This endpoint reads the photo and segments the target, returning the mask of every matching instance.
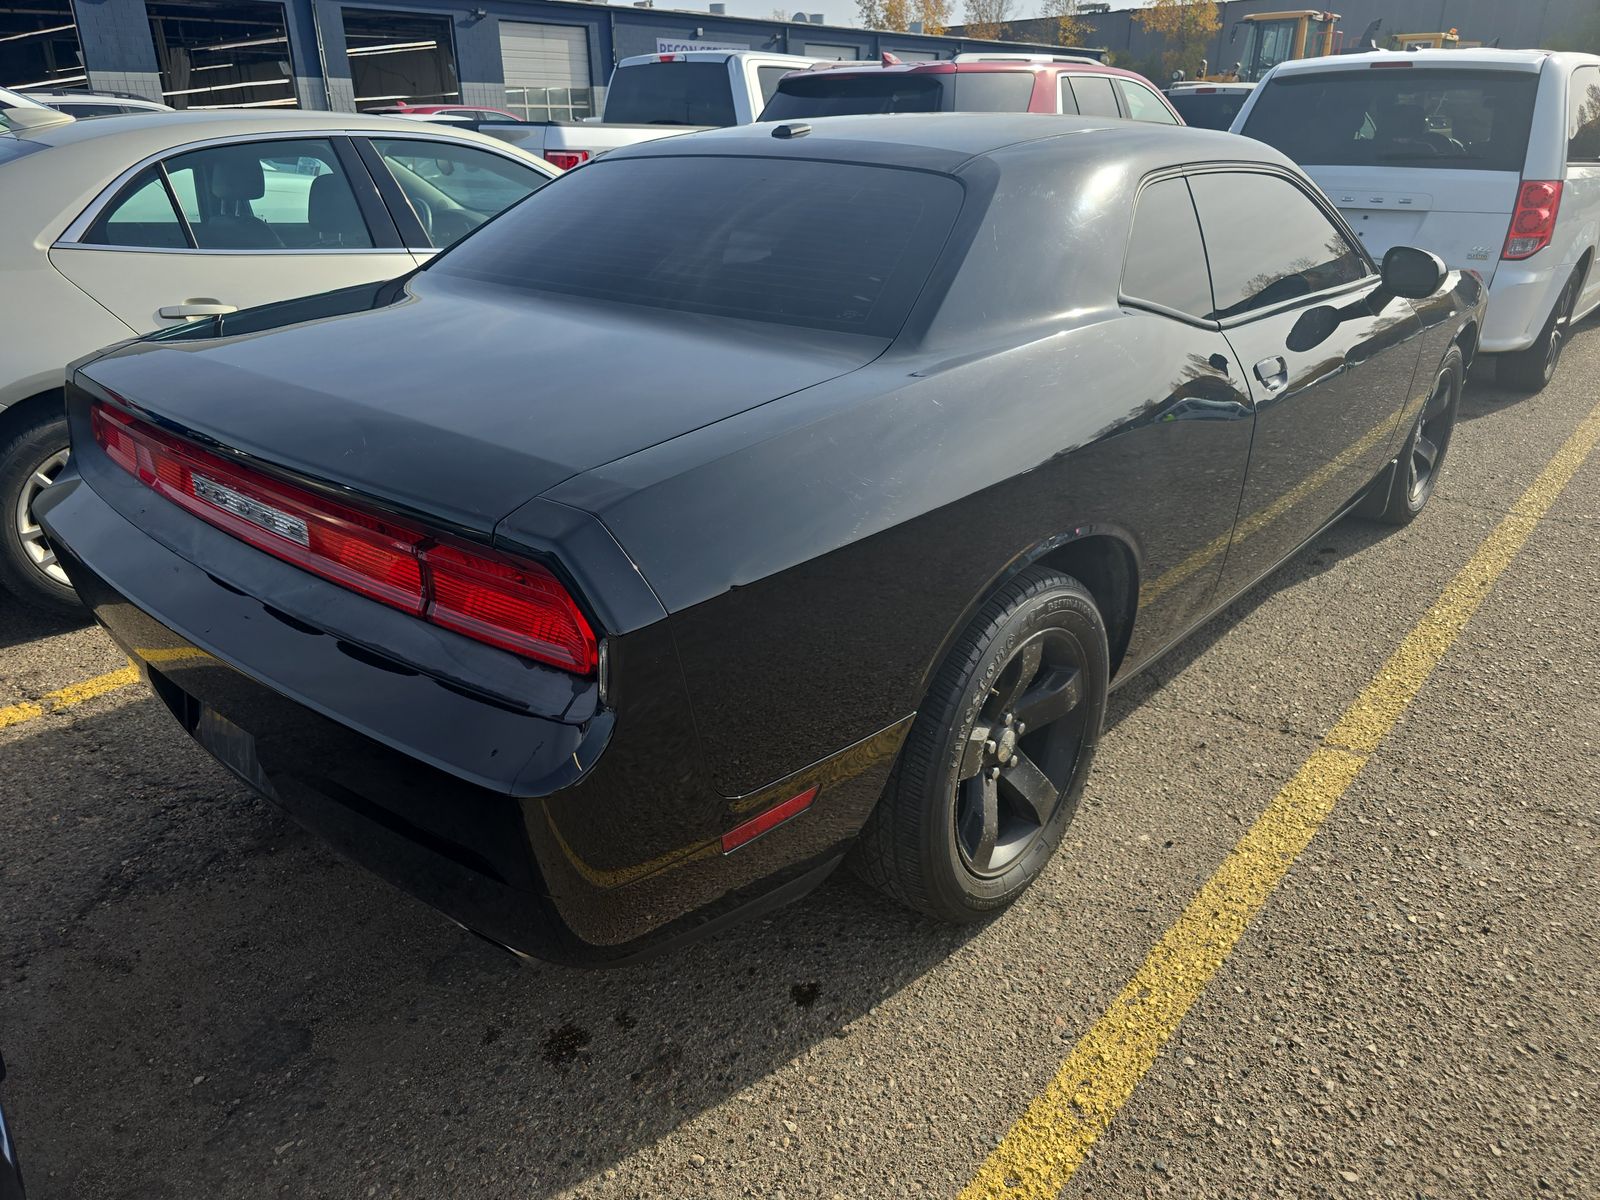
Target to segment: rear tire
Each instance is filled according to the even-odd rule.
[[[32,502],[66,465],[69,443],[66,418],[58,415],[25,427],[0,448],[0,584],[23,602],[42,611],[59,614],[82,613],[81,605],[31,514]]]
[[[985,919],[1013,902],[1040,874],[1073,816],[1100,736],[1107,694],[1109,654],[1104,623],[1090,593],[1070,576],[1033,566],[1002,585],[975,616],[938,671],[904,745],[894,776],[868,823],[852,856],[856,873],[893,898],[936,919],[960,924]]]
[[[1581,285],[1581,274],[1575,273],[1565,286],[1536,342],[1525,350],[1500,355],[1496,362],[1497,381],[1502,387],[1527,394],[1534,394],[1544,389],[1554,378],[1570,331],[1571,320]]]
[[[1420,514],[1435,490],[1455,427],[1465,372],[1460,348],[1453,345],[1440,365],[1433,388],[1409,435],[1397,461],[1390,471],[1386,490],[1379,484],[1357,511],[1359,516],[1382,523],[1398,526],[1407,524]]]

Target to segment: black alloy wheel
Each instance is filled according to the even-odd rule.
[[[1440,366],[1428,398],[1420,411],[1392,472],[1386,471],[1357,508],[1357,515],[1391,525],[1406,525],[1423,510],[1437,486],[1456,423],[1465,372],[1464,363],[1459,347],[1452,346]]]
[[[1062,802],[1082,748],[1087,709],[1083,702],[1084,672],[1074,640],[1060,630],[1047,630],[1032,636],[1011,654],[968,734],[960,771],[954,829],[962,861],[975,875],[992,878],[1001,874],[1039,838]]]
[[[1454,428],[1456,416],[1456,390],[1452,377],[1442,371],[1410,437],[1407,491],[1408,504],[1419,510],[1431,494]]]
[[[1023,570],[995,590],[961,634],[936,673],[904,743],[891,781],[869,820],[852,857],[854,869],[876,887],[910,907],[941,920],[964,923],[986,919],[1015,900],[1041,873],[1073,816],[1093,758],[1105,712],[1109,657],[1105,626],[1091,594],[1072,577],[1037,565]]]

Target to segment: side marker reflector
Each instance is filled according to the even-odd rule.
[[[722,835],[721,844],[723,853],[729,853],[803,812],[812,804],[818,793],[818,786],[814,785],[803,792],[766,810]]]

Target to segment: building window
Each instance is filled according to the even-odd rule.
[[[71,0],[27,0],[23,3],[0,5],[0,86],[16,89],[29,88],[85,88],[87,81]]]
[[[356,108],[391,105],[399,101],[420,104],[458,103],[460,98],[450,18],[354,8],[341,10]]]
[[[147,5],[164,102],[178,109],[206,109],[226,107],[295,107],[297,103],[284,8],[282,4],[227,0],[150,0]]]

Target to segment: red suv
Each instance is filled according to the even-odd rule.
[[[905,63],[887,53],[879,63],[825,63],[783,77],[759,118],[764,121],[802,119],[836,115],[953,111],[1064,113],[1181,125],[1185,123],[1169,102],[1144,77],[1081,57],[1016,54],[960,54],[952,60]]]

